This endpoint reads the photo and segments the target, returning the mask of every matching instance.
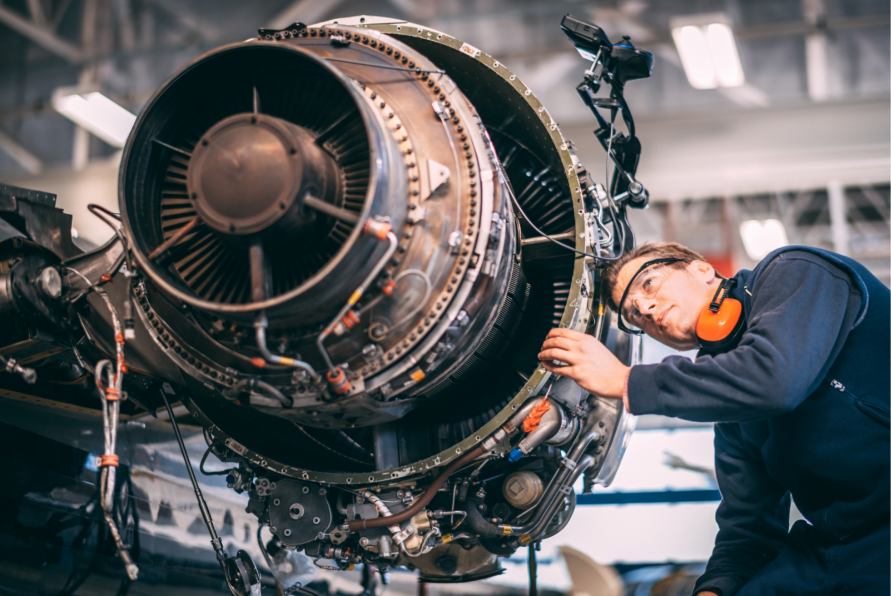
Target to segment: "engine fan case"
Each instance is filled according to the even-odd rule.
[[[489,183],[488,197],[495,201],[501,185],[512,184],[519,196],[526,191],[518,186],[522,179],[513,177],[509,161],[512,146],[539,160],[540,171],[526,170],[526,176],[564,197],[556,227],[567,221],[573,229],[544,228],[582,250],[586,244],[582,190],[578,176],[579,164],[547,111],[513,73],[489,56],[455,38],[423,27],[404,23],[376,23],[371,17],[322,25],[329,32],[352,33],[355,40],[364,39],[362,59],[367,60],[371,40],[411,56],[419,68],[433,72],[442,67],[449,75],[436,79],[452,101],[462,126],[478,117],[492,136],[496,146],[501,142],[509,148],[501,156],[506,172],[494,157],[482,155],[489,141],[485,136],[475,139],[473,150],[482,169],[491,163],[490,173],[479,177]],[[243,374],[250,374],[247,355],[228,350],[208,335],[184,337],[178,332],[182,325],[195,323],[169,300],[148,301],[141,314],[154,313],[168,324],[163,330],[171,339],[162,341],[160,332],[155,340],[170,346],[172,341],[192,358],[205,353],[209,356],[193,367],[184,355],[178,363],[193,382],[194,394],[187,403],[197,420],[208,429],[210,437],[221,441],[248,460],[280,474],[305,480],[343,484],[376,483],[407,477],[447,463],[488,436],[541,387],[549,374],[534,362],[518,373],[524,383],[495,410],[470,420],[471,430],[445,449],[416,460],[402,461],[399,466],[367,472],[315,469],[310,461],[294,460],[284,446],[274,447],[263,441],[287,428],[269,417],[256,423],[248,416],[224,413],[217,393]],[[593,281],[582,258],[561,252],[559,268],[552,268],[558,295],[555,299],[562,309],[550,325],[583,330],[594,323],[591,307]],[[344,405],[355,404],[360,412],[369,391],[382,390],[399,375],[411,376],[418,358],[411,355],[428,353],[438,340],[430,333],[425,347],[419,334],[416,348],[408,349],[397,344],[383,352],[383,364],[376,369],[372,360],[360,358],[352,369],[359,374],[358,390],[326,411],[343,419]],[[514,222],[509,212],[503,222],[510,228],[499,250],[507,256],[494,279],[501,285],[489,294],[488,304],[497,305],[509,291],[511,262],[519,264],[553,255],[547,242],[535,237],[524,239],[522,222]],[[474,363],[474,353],[486,339],[486,329],[495,324],[498,308],[491,307],[490,317],[478,317],[480,330],[467,335],[474,340],[467,342],[437,374],[415,387],[404,387],[406,399],[429,399],[439,392],[455,391],[448,384]],[[353,64],[328,62],[337,66],[347,87],[350,78],[366,88],[359,94],[351,93],[367,128],[386,128],[387,112],[375,108],[380,102],[372,82],[381,75]],[[254,312],[258,305],[208,305],[173,291],[158,279],[154,281],[166,296],[173,296],[194,307],[238,319],[240,312]],[[366,414],[370,421],[402,418],[413,406],[406,401],[378,402]],[[456,319],[474,286],[472,282],[461,300],[442,300],[442,333]],[[130,141],[122,173],[122,189],[128,188],[132,169],[140,167],[140,160],[128,156],[133,148],[152,142],[150,137]],[[405,153],[386,148],[392,139],[368,139],[369,145],[386,157],[399,160]],[[402,183],[404,191],[395,190],[388,195],[404,193],[411,201],[412,176],[402,181],[376,179],[368,186]],[[288,325],[287,300],[266,304],[272,314],[282,312],[282,326]],[[484,245],[492,219],[479,220],[476,240]],[[407,208],[405,221],[398,220],[399,207],[379,206],[381,216],[395,210],[398,230],[413,216]],[[290,372],[271,370],[268,380],[290,383]],[[425,192],[429,191],[433,173],[429,168],[420,179]],[[151,246],[140,247],[140,265],[152,269],[145,257]],[[275,43],[252,42],[255,48],[273,52]],[[374,202],[365,202],[362,218],[373,214]],[[296,46],[313,40],[306,34],[290,41]],[[312,410],[325,417],[326,406],[322,405]],[[455,123],[443,118],[441,125],[456,127]],[[469,186],[463,186],[463,198],[469,197]],[[257,437],[256,427],[262,426],[264,437]],[[355,346],[345,348],[345,353],[356,353]],[[496,446],[495,453],[503,451],[507,444]],[[136,129],[146,122],[144,112]],[[547,185],[539,178],[547,171]],[[426,113],[435,116],[429,102]],[[223,363],[226,367],[214,369],[214,363]],[[374,249],[360,252],[376,256]],[[358,420],[340,425],[352,427]],[[392,355],[393,364],[387,364],[387,356]],[[387,416],[375,418],[385,409]]]

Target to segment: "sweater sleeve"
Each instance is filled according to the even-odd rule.
[[[750,453],[741,435],[740,424],[716,424],[715,433],[716,474],[723,499],[717,510],[716,517],[719,527],[714,549],[705,572],[697,581],[694,593],[710,590],[725,596],[732,596],[762,568],[776,557],[785,544],[788,528],[791,498],[783,487],[770,477],[760,453]]]
[[[752,290],[753,298],[747,329],[737,347],[723,354],[700,356],[694,361],[678,356],[667,357],[661,364],[633,366],[628,379],[628,404],[633,414],[658,414],[698,421],[746,421],[764,419],[793,410],[816,389],[846,339],[859,305],[859,295],[848,277],[836,267],[820,259],[795,258],[794,253],[785,253],[768,265]]]

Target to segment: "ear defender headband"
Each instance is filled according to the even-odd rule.
[[[741,302],[735,299],[727,298],[728,291],[736,284],[736,279],[723,279],[714,296],[708,308],[701,313],[696,328],[696,334],[701,348],[707,352],[717,352],[734,345],[745,331],[745,318]]]

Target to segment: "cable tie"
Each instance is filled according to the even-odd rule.
[[[568,457],[567,457],[563,460],[562,464],[570,470],[574,470],[577,466],[577,462],[574,460]]]
[[[109,387],[105,389],[105,394],[107,401],[119,401],[120,397],[120,391],[113,387]]]
[[[119,467],[119,457],[114,454],[105,454],[100,457],[99,467]]]

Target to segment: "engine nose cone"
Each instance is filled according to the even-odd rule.
[[[211,227],[226,234],[245,235],[263,231],[286,214],[298,196],[303,176],[303,163],[298,139],[285,124],[270,116],[248,113],[235,115],[218,122],[199,140],[193,155],[193,166],[189,168],[188,188],[198,214]]]

